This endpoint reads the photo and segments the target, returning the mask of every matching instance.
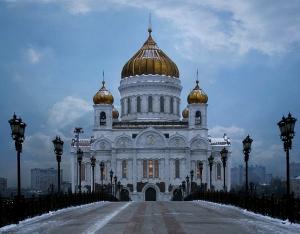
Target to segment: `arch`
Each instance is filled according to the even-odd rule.
[[[148,183],[143,187],[142,191],[143,197],[144,195],[144,200],[146,199],[145,194],[146,190],[149,188],[151,188],[155,190],[156,194],[156,200],[159,200],[159,196],[160,190],[159,188],[156,184]]]
[[[156,195],[156,190],[154,188],[150,187],[146,189],[145,194],[145,201],[155,201],[157,200]]]
[[[190,147],[192,150],[195,149],[202,149],[207,150],[211,149],[211,145],[210,147],[208,140],[204,138],[199,135],[196,136],[190,140]]]
[[[106,114],[103,110],[100,114],[100,126],[105,126],[106,124]]]
[[[136,138],[135,142],[135,146],[138,148],[161,148],[166,146],[166,141],[164,135],[163,135],[158,131],[151,127],[150,127],[141,132]]]
[[[126,188],[122,188],[122,190],[120,192],[120,201],[130,201],[130,193],[128,189]]]
[[[122,134],[122,135],[117,137],[115,140],[115,147],[118,148],[128,148],[133,146],[133,142],[131,138],[131,137],[126,134]]]
[[[102,136],[94,141],[91,145],[90,149],[93,150],[111,150],[112,146],[112,142],[109,139],[105,138],[102,134]]]
[[[185,137],[176,133],[175,135],[170,137],[169,142],[169,147],[187,147],[187,145],[188,145]]]

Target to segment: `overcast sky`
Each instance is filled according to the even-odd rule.
[[[1,111],[0,122],[0,177],[8,177],[8,186],[14,186],[16,179],[16,156],[8,122],[14,111],[27,123],[26,138],[22,155],[22,181],[24,186],[30,186],[30,168],[39,168],[56,167],[56,163],[51,140],[56,134],[60,134],[65,141],[65,153],[62,160],[65,180],[70,180],[69,165],[69,146],[74,126],[81,126],[85,129],[84,137],[90,137],[93,119],[92,104],[92,97],[100,87],[102,70],[105,69],[106,85],[115,96],[115,106],[119,108],[119,97],[118,89],[122,67],[126,62],[141,46],[147,37],[148,15],[152,13],[153,36],[158,45],[178,66],[183,87],[181,109],[185,108],[187,94],[195,85],[195,74],[198,67],[201,86],[209,96],[208,117],[210,136],[221,137],[225,132],[232,140],[232,164],[237,165],[243,163],[241,140],[249,133],[253,140],[253,149],[250,156],[250,164],[266,165],[268,171],[274,174],[284,176],[285,159],[277,125],[283,114],[290,112],[300,119],[300,46],[300,2],[296,0],[260,0],[242,1],[238,0],[226,1],[221,0],[159,1],[114,0],[106,1],[86,1],[30,0],[26,1],[6,0],[0,2],[0,26],[1,30],[0,57],[0,107]],[[291,161],[300,161],[300,123],[296,123],[296,133],[291,154]]]

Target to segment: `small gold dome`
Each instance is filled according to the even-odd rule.
[[[163,75],[172,77],[179,78],[179,71],[175,63],[160,49],[158,47],[156,43],[153,39],[151,35],[152,31],[150,27],[148,30],[149,34],[148,38],[144,44],[141,48],[124,66],[122,70],[121,76],[122,78],[139,75]]]
[[[186,119],[189,117],[189,111],[187,107],[182,111],[182,116],[185,120]]]
[[[113,108],[112,113],[113,120],[114,119],[118,119],[119,117],[119,113],[117,109]]]
[[[199,87],[199,82],[197,79],[196,84],[195,88],[190,92],[190,93],[187,98],[188,103],[190,104],[197,103],[207,103],[208,99],[208,97],[206,93]]]
[[[102,85],[102,86],[100,90],[94,95],[93,100],[94,104],[108,104],[112,105],[114,101],[114,99],[112,95],[105,87],[105,83],[103,80]]]

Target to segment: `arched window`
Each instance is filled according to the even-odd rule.
[[[141,111],[141,98],[139,95],[137,98],[137,113],[140,113]]]
[[[221,180],[221,165],[219,162],[217,165],[217,179],[220,180]]]
[[[102,111],[100,114],[100,126],[102,126],[106,125],[106,113]]]
[[[180,162],[177,158],[177,160],[175,160],[175,178],[180,178]]]
[[[162,112],[163,114],[164,110],[164,97],[161,96],[160,99],[160,112]]]
[[[127,113],[130,114],[131,112],[131,100],[129,97],[127,100]]]
[[[175,98],[171,97],[170,102],[170,113],[172,114],[174,111],[173,105],[174,101],[174,99]]]
[[[153,164],[153,160],[148,160],[148,176],[149,178],[153,178],[153,170],[154,172]]]
[[[122,162],[122,178],[127,178],[127,162],[128,161],[124,160]]]
[[[195,125],[201,125],[201,112],[200,111],[196,111],[195,116]]]
[[[153,100],[152,96],[149,96],[148,99],[148,112],[152,112],[153,110]]]
[[[147,160],[143,160],[143,178],[147,178]]]

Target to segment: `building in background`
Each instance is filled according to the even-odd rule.
[[[31,189],[34,190],[48,193],[50,192],[54,192],[57,188],[57,169],[51,168],[46,169],[34,168],[35,169],[31,169]],[[61,176],[61,180],[62,182],[63,174],[62,169],[60,174]]]
[[[248,168],[248,178],[249,184],[252,183],[257,185],[260,184],[268,184],[271,182],[272,178],[272,174],[268,173],[266,173],[266,169],[264,166],[250,165]],[[231,184],[232,188],[241,187],[239,186],[244,186],[245,180],[245,167],[241,165],[236,167],[231,168]]]
[[[209,136],[207,123],[208,115],[208,97],[199,84],[198,73],[196,83],[192,91],[184,96],[189,104],[181,113],[180,107],[182,86],[181,79],[192,79],[180,76],[178,66],[158,47],[151,34],[151,26],[147,40],[134,56],[126,62],[122,69],[119,90],[121,98],[120,103],[120,114],[113,104],[114,99],[111,93],[106,89],[104,79],[100,90],[94,95],[94,122],[92,138],[84,139],[72,143],[72,150],[73,156],[71,160],[72,170],[72,189],[74,193],[78,187],[78,170],[76,153],[79,146],[84,152],[81,170],[81,187],[90,188],[92,183],[90,159],[93,155],[96,159],[95,178],[95,184],[101,184],[99,166],[100,162],[104,162],[104,184],[110,183],[109,174],[111,169],[122,185],[121,195],[123,193],[133,201],[152,200],[171,200],[173,195],[181,193],[181,184],[190,174],[190,170],[194,171],[193,181],[200,185],[200,175],[198,167],[199,161],[203,162],[202,182],[209,185],[209,172],[208,157],[213,154],[214,160],[212,175],[212,189],[223,190],[223,169],[220,152],[224,147],[228,149],[228,160],[226,168],[226,188],[230,191],[230,174],[231,150],[230,139],[225,135],[217,138]]]
[[[294,194],[296,198],[300,198],[300,176],[296,177],[295,177],[291,179],[291,190]]]
[[[290,163],[290,178],[294,178],[300,176],[300,163],[299,163],[294,162]]]
[[[0,177],[0,194],[2,194],[6,192],[7,188],[7,178],[4,178]]]

